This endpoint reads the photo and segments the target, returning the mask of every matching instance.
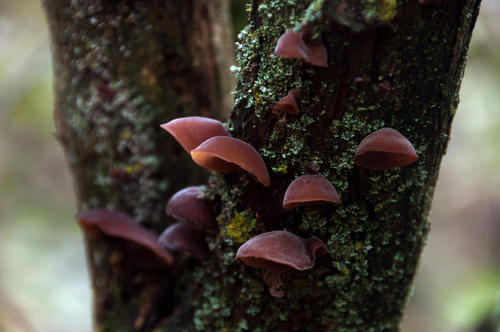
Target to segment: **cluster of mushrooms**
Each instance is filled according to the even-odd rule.
[[[97,230],[111,236],[121,237],[149,247],[151,252],[166,264],[171,264],[173,260],[172,252],[186,253],[200,259],[205,251],[204,232],[205,227],[215,227],[216,223],[210,202],[200,198],[204,186],[192,186],[175,193],[167,204],[166,214],[178,220],[163,232],[157,241],[153,235],[121,213],[105,210],[94,210],[83,212],[77,217],[80,225],[88,230]],[[218,172],[246,171],[265,187],[269,187],[271,183],[267,168],[262,158],[253,146],[239,139],[232,137],[222,123],[217,120],[196,116],[175,119],[160,126],[165,130],[190,154],[194,162],[207,169]],[[275,230],[257,235],[240,246],[234,258],[251,267],[266,269],[264,279],[272,296],[283,297],[281,274],[288,269],[304,270],[312,268],[317,258],[327,253],[327,247],[322,240],[314,236],[304,239],[288,231]],[[415,162],[418,157],[411,143],[399,132],[390,128],[383,128],[370,134],[361,141],[354,157],[354,164],[360,167],[373,170],[381,170],[404,166]],[[305,174],[292,181],[285,193],[283,201],[283,209],[290,209],[303,205],[341,203],[335,188],[326,177],[318,174]],[[287,58],[298,58],[313,66],[327,67],[327,55],[326,50],[320,41],[311,41],[311,29],[306,25],[299,31],[288,30],[279,39],[274,51],[275,55]],[[294,88],[276,104],[276,109],[285,113],[295,115],[300,112],[297,102],[298,90]],[[121,230],[108,233],[116,219],[127,223]],[[139,235],[133,239],[130,238],[134,232]]]

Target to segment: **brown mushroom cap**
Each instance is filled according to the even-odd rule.
[[[215,226],[215,221],[211,205],[208,200],[198,198],[202,190],[206,186],[190,186],[177,192],[171,197],[166,206],[166,214],[178,220],[189,221],[199,225],[210,226]]]
[[[181,252],[192,256],[200,260],[202,259],[205,253],[205,245],[203,236],[204,234],[200,227],[192,222],[182,221],[173,224],[166,229],[160,236],[158,240],[158,246],[171,251]]]
[[[299,114],[299,110],[298,106],[296,102],[296,99],[298,95],[298,90],[295,88],[293,88],[289,90],[288,94],[284,97],[277,103],[276,108],[285,113],[296,115]]]
[[[327,67],[327,52],[321,40],[317,41],[313,41],[310,39],[311,33],[311,29],[305,25],[299,32],[296,32],[292,29],[286,31],[278,40],[274,51],[274,55],[289,58],[294,58],[303,59],[305,62],[314,66],[323,67]]]
[[[103,234],[107,236],[123,239],[134,243],[151,251],[159,258],[167,264],[171,264],[173,261],[171,254],[157,245],[157,236],[139,224],[133,219],[127,215],[121,212],[103,209],[93,209],[79,213],[76,218],[79,225],[86,232],[92,234]]]
[[[415,150],[411,143],[399,132],[391,128],[383,128],[370,134],[363,139],[359,145],[354,158],[354,163],[358,166],[373,170],[381,170],[404,166],[415,162],[418,158]]]
[[[339,203],[340,201],[338,194],[334,186],[323,176],[315,174],[316,175],[302,175],[290,183],[285,193],[283,201],[283,208],[288,209],[298,206],[317,204],[334,203]]]
[[[268,268],[276,263],[290,267],[299,270],[304,270],[312,268],[317,257],[326,254],[327,248],[325,244],[317,237],[312,237],[306,240],[290,232],[284,231],[272,231],[257,235],[243,244],[238,250],[235,258],[240,260],[251,267],[264,268]]]
[[[290,268],[298,270],[304,270],[312,268],[317,257],[324,255],[327,251],[326,245],[318,237],[312,237],[305,240],[292,233],[285,231],[271,231],[256,236],[247,241],[238,250],[235,259],[239,259],[249,266],[259,268],[267,268],[264,276],[264,280],[269,287],[270,294],[275,297],[283,297],[285,292],[279,289],[283,284],[280,277],[282,273]]]
[[[196,116],[189,117],[177,118],[159,126],[170,133],[188,153],[209,138],[216,136],[230,136],[227,130],[220,121],[204,117]]]
[[[236,170],[238,166],[252,175],[265,186],[270,186],[270,178],[265,164],[262,158],[256,150],[249,144],[241,140],[235,138],[224,136],[217,136],[209,139],[204,142],[191,152],[192,159],[199,165],[203,167],[214,171],[225,172]]]

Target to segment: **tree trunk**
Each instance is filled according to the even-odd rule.
[[[262,155],[271,173],[271,185],[268,189],[245,175],[231,173],[219,177],[212,194],[221,198],[218,233],[209,238],[210,255],[194,276],[201,295],[195,301],[194,326],[197,330],[258,331],[394,331],[398,329],[418,265],[419,257],[429,231],[428,214],[442,156],[445,152],[454,115],[470,37],[479,9],[480,0],[435,1],[421,5],[417,0],[397,1],[298,1],[253,1],[250,8],[251,23],[240,34],[237,58],[237,86],[231,120],[231,134],[253,145]],[[328,255],[319,259],[313,270],[288,272],[283,275],[285,297],[280,299],[269,296],[263,281],[263,272],[234,262],[235,252],[243,241],[262,232],[285,229],[304,237],[317,236],[328,245]],[[410,166],[383,171],[364,170],[354,165],[353,158],[358,145],[365,136],[382,127],[396,128],[412,142],[420,159]],[[284,192],[292,180],[306,173],[311,162],[334,184],[342,200],[340,204],[325,207],[282,210]],[[272,55],[278,38],[285,30],[298,27],[304,20],[323,43],[328,53],[328,68],[314,67],[303,62]],[[272,108],[291,88],[299,89],[298,104],[301,114],[283,116]],[[237,225],[245,225],[238,233]]]
[[[96,322],[99,330],[152,330],[161,317],[169,318],[161,324],[163,331],[199,330],[204,331],[305,331],[397,331],[429,228],[427,218],[442,156],[445,152],[472,30],[478,13],[480,0],[372,0],[254,1],[249,5],[250,23],[240,34],[235,72],[238,82],[230,124],[231,134],[253,145],[261,153],[271,174],[271,186],[266,188],[244,173],[215,174],[207,196],[216,200],[218,228],[207,235],[210,251],[203,263],[190,263],[180,279],[155,272],[133,272],[143,278],[130,279],[126,270],[117,271],[108,262],[113,250],[88,240],[87,244],[96,300]],[[128,212],[155,231],[164,227],[162,205],[178,178],[186,185],[196,180],[186,178],[184,168],[193,165],[167,137],[157,130],[158,124],[196,109],[211,115],[222,91],[207,83],[192,90],[192,77],[218,78],[217,70],[202,71],[215,65],[206,52],[196,53],[198,39],[191,34],[189,25],[202,26],[201,36],[215,23],[210,18],[211,3],[194,2],[175,4],[152,1],[106,1],[92,8],[73,2],[45,1],[54,42],[57,129],[75,176],[80,209],[108,206]],[[262,232],[285,229],[304,237],[317,236],[328,245],[328,254],[319,259],[312,270],[283,273],[285,298],[274,298],[268,292],[261,272],[233,261],[237,248],[246,240]],[[362,138],[383,126],[397,129],[414,144],[420,160],[409,166],[383,171],[368,171],[355,166],[352,158]],[[343,202],[337,205],[282,210],[283,195],[290,181],[305,173],[312,162],[335,186]],[[327,48],[328,68],[313,67],[300,61],[271,55],[281,33],[306,23]],[[292,88],[298,88],[299,115],[284,115],[274,110],[276,103]],[[152,286],[145,285],[144,279],[154,280]],[[198,66],[206,60],[211,66]]]
[[[63,146],[74,177],[78,209],[85,210],[97,207],[120,210],[133,216],[144,225],[155,231],[163,230],[167,223],[164,211],[165,202],[172,193],[189,184],[198,184],[206,181],[207,173],[194,166],[185,152],[159,125],[180,116],[200,115],[224,119],[229,114],[234,77],[229,70],[232,60],[232,34],[230,28],[229,4],[226,0],[208,1],[135,1],[101,0],[88,1],[44,0],[43,4],[47,14],[51,32],[55,82],[55,116],[57,136]],[[95,329],[114,331],[149,330],[174,307],[172,294],[176,281],[169,277],[146,271],[129,270],[116,261],[116,248],[100,239],[85,238],[94,297]],[[155,305],[162,298],[162,305]]]

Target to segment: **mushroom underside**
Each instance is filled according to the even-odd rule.
[[[185,254],[190,255],[202,261],[206,251],[206,246],[204,240],[204,233],[200,227],[200,226],[188,221],[179,221],[168,227],[161,235],[158,240],[159,247],[175,252],[179,252]]]
[[[235,171],[240,168],[234,163],[226,161],[224,159],[216,157],[210,154],[198,151],[191,151],[192,158],[196,161],[195,162],[205,168],[218,172],[231,172]]]
[[[214,226],[215,222],[210,201],[202,198],[198,198],[205,186],[190,186],[177,192],[171,197],[166,206],[166,214],[180,221],[190,221],[196,224],[206,226]]]
[[[355,157],[355,162],[358,166],[374,170],[381,170],[409,165],[417,160],[415,156],[408,154],[401,153],[388,151],[369,151]]]
[[[332,201],[322,200],[312,200],[310,201],[299,201],[293,202],[295,201],[290,201],[284,202],[283,207],[287,209],[289,209],[300,206],[320,205],[329,205],[333,202]]]
[[[192,151],[191,153],[196,163],[203,166],[205,168],[218,172],[226,173],[229,172],[234,172],[239,170],[243,170],[247,172],[250,176],[260,182],[262,182],[258,177],[253,174],[249,168],[245,165],[239,165],[235,163],[229,162],[221,158],[215,157],[211,155],[201,152],[196,151]]]

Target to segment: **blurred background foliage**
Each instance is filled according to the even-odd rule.
[[[47,24],[38,0],[0,0],[0,332],[35,331],[91,331],[91,300],[83,246],[78,227],[74,221],[75,207],[71,181],[62,152],[54,135],[53,117],[52,75]],[[482,10],[474,33],[461,92],[461,101],[454,124],[448,153],[444,158],[431,214],[432,228],[403,326],[403,332],[424,331],[488,331],[488,321],[500,315],[500,113],[500,3],[496,0],[483,0]],[[232,0],[236,32],[245,24],[246,15],[243,0]]]

